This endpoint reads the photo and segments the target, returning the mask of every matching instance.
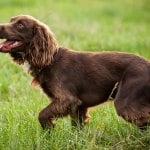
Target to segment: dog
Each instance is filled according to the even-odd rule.
[[[118,115],[122,117],[125,120],[136,125],[140,128],[145,127],[148,123],[150,116],[150,62],[142,57],[133,54],[122,52],[76,52],[76,51],[58,46],[54,35],[48,27],[48,26],[31,16],[25,15],[20,15],[11,18],[10,22],[5,24],[0,24],[0,39],[7,39],[0,44],[0,52],[5,53],[9,53],[15,62],[20,65],[27,63],[28,65],[28,71],[33,77],[33,83],[38,84],[51,101],[52,102],[39,113],[39,121],[43,129],[55,126],[54,121],[58,118],[70,115],[72,124],[74,126],[83,125],[89,122],[89,115],[88,108],[104,103],[112,96],[114,100],[114,105]],[[116,88],[114,88],[116,84]]]

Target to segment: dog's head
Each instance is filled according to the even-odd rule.
[[[53,55],[57,48],[57,45],[54,37],[52,32],[51,32],[47,26],[31,16],[25,15],[18,15],[20,16],[13,17],[11,18],[9,23],[1,24],[0,25],[0,37],[1,39],[5,39],[5,41],[1,42],[0,45],[0,52],[6,53],[10,53],[13,58],[20,64],[27,60],[31,65],[41,67],[49,65],[53,56]]]

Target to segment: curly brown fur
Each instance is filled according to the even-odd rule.
[[[115,106],[118,114],[123,117],[127,121],[133,123],[142,128],[146,124],[147,124],[150,117],[150,62],[141,57],[129,53],[107,52],[96,53],[80,52],[58,47],[54,36],[47,26],[31,16],[23,15],[12,17],[10,23],[0,25],[0,38],[8,39],[0,44],[0,51],[4,53],[9,53],[16,63],[21,64],[27,63],[30,65],[29,72],[34,78],[33,83],[38,83],[47,95],[52,101],[49,105],[40,112],[39,116],[39,120],[43,128],[50,126],[54,126],[54,120],[60,117],[70,115],[72,119],[72,125],[84,124],[88,122],[89,118],[88,112],[88,108],[102,103],[108,100],[111,95],[114,99]],[[118,82],[116,89],[113,88]]]

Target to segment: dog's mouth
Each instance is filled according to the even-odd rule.
[[[21,41],[16,40],[12,40],[6,39],[6,40],[1,42],[0,45],[0,52],[9,53],[10,52],[14,49],[18,48],[19,47],[23,44]]]

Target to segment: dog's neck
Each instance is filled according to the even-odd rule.
[[[39,75],[41,73],[39,72],[43,72],[41,71],[46,67],[42,68],[34,67],[31,65],[30,64],[27,60],[23,63],[23,64],[22,66],[23,70],[34,77]]]
[[[38,67],[37,65],[36,67],[31,65],[25,57],[26,56],[22,54],[22,57],[24,57],[24,62],[22,66],[25,71],[35,77],[36,77],[44,70],[48,67],[51,68],[54,64],[59,58],[60,54],[62,50],[62,48],[58,48],[54,54],[53,57],[51,64],[48,66]]]

